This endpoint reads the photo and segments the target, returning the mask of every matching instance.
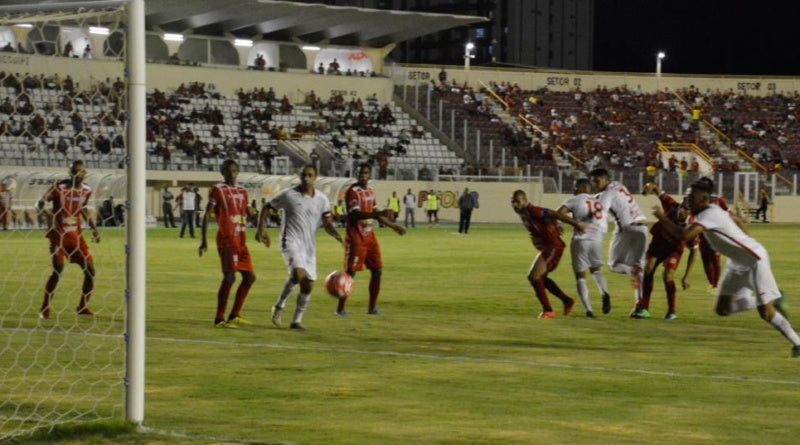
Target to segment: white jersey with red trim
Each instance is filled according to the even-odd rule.
[[[624,185],[615,181],[611,181],[606,187],[597,197],[601,202],[605,212],[614,216],[617,228],[617,232],[621,227],[625,227],[634,223],[646,221],[646,217],[632,196]]]
[[[572,213],[572,217],[577,221],[587,224],[586,232],[581,232],[577,229],[573,229],[572,240],[589,239],[598,240],[602,241],[607,231],[607,226],[606,213],[599,199],[585,193],[580,193],[566,200],[562,205]]]
[[[713,249],[725,256],[739,268],[748,268],[752,266],[760,259],[765,256],[765,250],[762,245],[743,231],[731,217],[729,213],[717,206],[712,204],[695,216],[695,224],[699,224],[705,228],[703,235]]]

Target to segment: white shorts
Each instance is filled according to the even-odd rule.
[[[577,273],[585,271],[591,268],[598,268],[603,266],[603,241],[590,239],[573,239],[570,244],[570,248],[573,271]]]
[[[717,296],[732,296],[735,300],[755,297],[757,306],[763,305],[780,297],[780,292],[772,271],[766,251],[758,252],[761,258],[753,267],[742,267],[728,259],[718,287]]]
[[[315,246],[301,246],[295,243],[289,243],[281,251],[282,256],[290,275],[296,269],[304,269],[306,272],[306,277],[311,281],[315,281],[317,277],[316,264],[316,257]]]
[[[609,249],[608,260],[608,264],[611,270],[619,272],[619,268],[615,268],[616,265],[624,265],[630,267],[638,266],[643,269],[645,261],[645,254],[647,245],[648,229],[646,225],[629,225],[614,232]]]

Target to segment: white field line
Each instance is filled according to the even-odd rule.
[[[554,368],[579,371],[617,373],[622,372],[632,374],[658,376],[670,378],[702,379],[706,380],[729,381],[772,384],[800,385],[800,380],[782,380],[718,374],[707,375],[701,374],[692,374],[631,368],[615,368],[611,367],[550,363],[528,360],[518,360],[499,358],[476,357],[459,355],[424,354],[392,351],[370,350],[362,350],[346,348],[318,347],[272,344],[274,343],[245,343],[178,338],[158,337],[148,337],[148,341],[158,341],[180,343],[209,344],[243,347],[307,351],[312,351],[328,353],[400,357],[439,361],[455,361],[471,363],[489,363],[508,364],[529,367]]]
[[[623,373],[656,376],[671,378],[679,378],[718,381],[729,381],[771,384],[800,385],[800,380],[782,380],[732,375],[716,374],[705,375],[701,374],[660,371],[632,368],[620,368],[600,366],[563,364],[559,363],[548,363],[530,360],[521,360],[453,355],[424,354],[405,352],[378,350],[362,350],[347,348],[297,346],[268,343],[244,343],[196,339],[164,337],[147,337],[147,341],[234,346],[241,347],[291,350],[344,354],[400,357],[439,361],[456,361],[468,363],[486,363],[507,364],[530,367],[551,368],[579,371],[611,373]],[[123,334],[115,335],[78,332],[57,332],[61,334],[106,337],[117,337],[122,338]],[[29,329],[13,328],[15,329],[0,329],[0,331],[29,331]]]

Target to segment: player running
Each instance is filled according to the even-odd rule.
[[[676,311],[676,286],[674,280],[675,272],[679,265],[683,251],[688,244],[690,248],[690,253],[682,281],[683,289],[687,289],[689,285],[689,275],[695,259],[697,238],[687,242],[672,236],[664,228],[662,222],[657,222],[650,230],[652,237],[646,253],[642,290],[642,296],[630,317],[640,319],[650,318],[649,308],[650,300],[654,285],[655,270],[662,263],[664,268],[663,277],[667,298],[668,309],[664,319],[673,320],[677,318]],[[689,214],[688,203],[679,203],[653,183],[648,183],[644,185],[643,195],[656,194],[660,200],[663,211],[668,218],[679,227],[686,227]]]
[[[565,245],[559,235],[558,228],[554,220],[562,221],[571,225],[579,231],[585,231],[585,225],[561,213],[549,209],[536,206],[529,202],[524,191],[516,190],[512,196],[511,203],[514,210],[520,217],[529,234],[534,247],[540,252],[534,260],[528,272],[528,279],[531,284],[542,307],[542,311],[537,318],[552,318],[556,317],[547,295],[547,290],[561,300],[564,306],[563,315],[569,315],[575,304],[575,300],[567,296],[547,275],[556,268],[564,251]]]
[[[708,291],[715,292],[721,275],[721,255],[712,248],[704,237],[699,237],[699,248],[704,271],[710,287]],[[713,194],[714,187],[714,183],[712,179],[704,176],[697,181],[707,185],[712,192],[710,196],[710,203],[718,206],[723,210],[730,213],[735,222],[740,228],[744,228],[745,224],[742,219],[730,212],[726,199],[720,195]]]
[[[355,278],[356,272],[363,270],[365,265],[370,271],[368,314],[373,315],[381,315],[377,307],[377,302],[380,290],[383,264],[379,245],[373,229],[372,219],[376,219],[382,224],[390,228],[401,236],[407,232],[387,216],[394,210],[386,209],[382,211],[377,209],[374,190],[367,185],[371,177],[371,167],[367,164],[360,164],[358,170],[358,181],[347,189],[345,195],[346,215],[345,258],[345,270],[351,278]],[[339,298],[336,314],[344,317],[348,315],[345,309],[347,297]]]
[[[291,329],[303,330],[302,319],[310,301],[313,284],[317,277],[316,262],[316,233],[321,224],[327,233],[341,243],[344,242],[333,225],[329,199],[320,191],[315,188],[317,172],[313,165],[306,165],[300,172],[300,185],[284,190],[263,206],[259,217],[256,238],[268,248],[271,242],[264,228],[269,210],[283,210],[280,232],[280,249],[289,274],[276,303],[272,309],[272,323],[277,327],[282,327],[281,316],[289,296],[296,285],[301,285],[293,318],[290,325]]]
[[[707,183],[699,181],[692,184],[688,200],[691,213],[695,216],[695,220],[688,228],[681,228],[669,219],[664,210],[659,207],[654,209],[654,214],[672,236],[687,241],[702,234],[715,250],[728,258],[725,269],[718,288],[715,311],[718,315],[725,316],[756,308],[762,318],[778,330],[792,344],[791,357],[800,357],[800,337],[794,330],[785,315],[785,305],[772,272],[768,254],[765,248],[741,229],[726,211],[711,203],[711,189]]]
[[[641,284],[644,265],[644,256],[647,244],[647,228],[645,224],[646,218],[633,197],[624,185],[616,181],[611,181],[607,169],[598,168],[589,172],[590,180],[606,213],[614,216],[616,225],[612,238],[609,250],[608,259],[609,269],[614,272],[630,275],[636,303],[641,297]],[[610,299],[603,299],[603,312],[607,314],[611,310]]]
[[[586,281],[586,270],[589,270],[605,302],[610,300],[606,279],[600,269],[603,264],[603,239],[607,230],[606,216],[601,203],[598,199],[590,195],[591,189],[591,184],[588,178],[581,178],[576,180],[573,188],[574,196],[565,201],[557,211],[565,216],[569,212],[575,220],[586,224],[586,231],[573,230],[570,248],[573,271],[576,279],[578,295],[586,311],[586,316],[591,318],[595,316],[590,303],[588,287]],[[610,306],[604,305],[604,314],[610,310]]]

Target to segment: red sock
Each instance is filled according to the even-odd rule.
[[[369,286],[369,304],[368,309],[371,310],[375,309],[378,297],[380,291],[381,281],[381,277],[371,276]]]
[[[248,294],[249,290],[251,286],[242,282],[237,289],[234,304],[231,312],[229,318],[230,319],[238,317],[241,310]]]
[[[337,309],[337,313],[338,312],[344,311],[345,307],[345,304],[348,297],[342,297],[338,299]]]
[[[224,320],[227,303],[229,296],[233,283],[223,280],[218,291],[218,300],[217,311],[215,319],[219,321]]]
[[[533,287],[535,291],[536,295],[542,306],[544,312],[553,312],[546,290],[544,280],[540,278],[533,281]]]
[[[712,267],[714,271],[713,274],[713,278],[712,285],[716,288],[718,284],[721,274],[721,261],[720,254],[715,254],[712,260]]]
[[[82,290],[82,294],[78,309],[79,310],[86,308],[91,297],[93,290],[93,280],[89,280],[85,279],[83,283]]]
[[[642,299],[637,304],[637,309],[644,309],[649,311],[649,306],[650,300],[654,285],[654,281],[652,275],[645,274],[643,278],[642,291]]]
[[[60,277],[56,274],[51,274],[46,284],[42,306],[41,310],[43,311],[49,308],[52,297],[57,285]]]
[[[665,284],[668,306],[668,312],[672,313],[676,313],[676,286],[674,281],[666,281]]]
[[[548,277],[544,277],[543,280],[545,286],[547,290],[561,300],[561,301],[566,304],[572,299],[566,295],[559,287],[555,282]]]

